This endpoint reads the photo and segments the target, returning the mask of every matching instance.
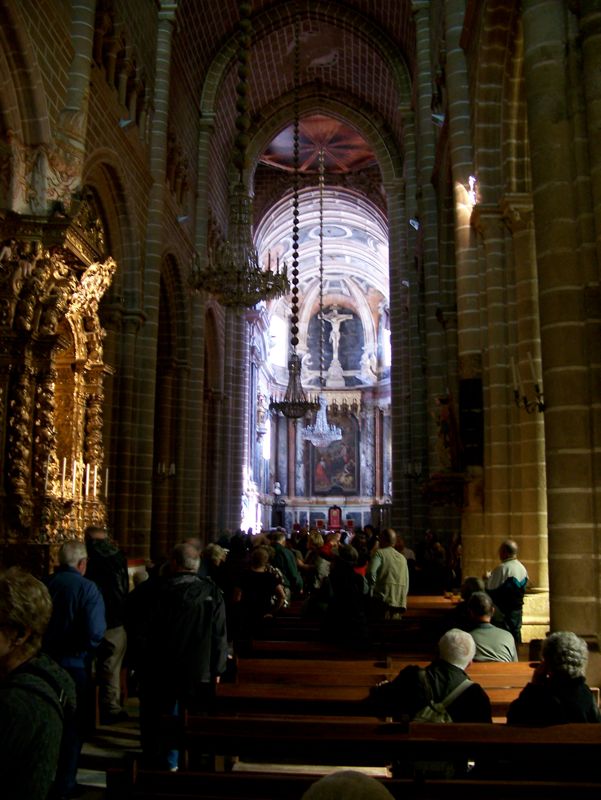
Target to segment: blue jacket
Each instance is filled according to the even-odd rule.
[[[68,566],[61,566],[45,581],[53,602],[53,612],[44,639],[44,650],[64,667],[84,667],[89,656],[102,640],[106,629],[105,608],[102,596],[96,585],[81,575],[75,568]]]

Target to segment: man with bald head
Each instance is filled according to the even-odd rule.
[[[188,542],[176,545],[171,555],[169,575],[156,594],[155,601],[148,610],[146,630],[143,636],[140,682],[140,709],[141,737],[145,760],[155,768],[168,768],[174,772],[178,767],[179,752],[166,748],[161,740],[161,719],[165,714],[181,718],[186,710],[204,712],[210,707],[216,682],[226,666],[227,646],[224,599],[221,591],[211,579],[199,577],[200,553],[194,544]]]
[[[524,596],[528,582],[528,574],[526,568],[518,559],[518,547],[515,541],[508,539],[501,543],[499,550],[499,556],[501,563],[492,571],[487,580],[486,591],[497,608],[504,616],[506,626],[513,636],[517,645],[521,643],[522,612]]]

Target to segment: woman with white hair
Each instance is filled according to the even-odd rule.
[[[354,770],[341,770],[327,775],[316,781],[304,794],[302,800],[337,800],[342,797],[346,800],[392,800],[393,797],[383,784],[375,778]]]
[[[571,723],[601,722],[601,715],[595,699],[586,682],[585,676],[588,657],[588,649],[586,643],[573,632],[564,631],[553,633],[544,641],[542,649],[542,661],[534,671],[532,681],[522,691],[519,696],[509,707],[507,717],[508,724],[518,724],[535,726],[542,726]]]

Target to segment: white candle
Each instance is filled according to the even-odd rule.
[[[174,476],[176,471],[175,464],[176,463],[171,463],[169,471],[169,475],[172,476]]]
[[[532,356],[530,352],[528,352],[528,359],[532,378],[532,382],[536,385],[538,383],[534,365]]]
[[[89,462],[86,466],[85,488],[85,492],[86,498],[89,494],[89,490],[90,472],[90,465]]]
[[[109,498],[108,497],[108,489],[109,475],[109,471],[108,466],[105,471],[105,499]]]
[[[63,458],[62,463],[61,484],[61,496],[64,496],[65,483],[66,475],[66,458]]]
[[[93,478],[93,497],[96,498],[97,494],[97,472],[98,468],[96,464],[94,465]]]
[[[77,471],[77,463],[74,459],[73,463],[72,478],[72,494],[74,498],[75,496],[76,491]]]

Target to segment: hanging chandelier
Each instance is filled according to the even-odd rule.
[[[340,428],[327,422],[327,402],[325,394],[324,363],[324,340],[325,336],[324,329],[323,299],[324,281],[324,250],[323,245],[324,219],[324,186],[325,160],[323,146],[319,152],[319,300],[320,344],[319,379],[320,386],[319,405],[313,425],[306,425],[302,435],[304,439],[309,441],[316,447],[327,447],[330,443],[342,439],[342,432]]]
[[[297,354],[299,311],[299,279],[299,163],[299,100],[300,62],[299,32],[300,22],[297,10],[294,26],[294,111],[293,156],[294,171],[293,192],[292,262],[292,278],[290,336],[290,351],[288,363],[288,383],[284,398],[277,400],[271,397],[270,409],[278,412],[291,419],[298,419],[319,408],[319,404],[307,398],[301,383],[301,357]]]
[[[233,161],[239,172],[239,180],[233,191],[231,199],[228,238],[209,258],[207,263],[201,267],[196,256],[191,269],[190,282],[195,290],[202,289],[215,296],[221,305],[234,308],[251,308],[259,302],[277,298],[290,290],[285,265],[273,271],[270,264],[264,270],[252,240],[252,204],[244,183],[244,171],[247,164],[246,149],[250,124],[248,92],[248,65],[250,54],[252,28],[250,19],[251,5],[247,0],[241,0],[239,7],[238,60],[237,107],[238,115],[236,121],[237,132],[234,149]]]

